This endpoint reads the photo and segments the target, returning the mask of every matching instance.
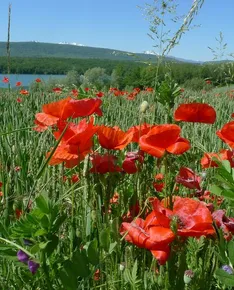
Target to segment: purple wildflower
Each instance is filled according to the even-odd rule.
[[[24,251],[20,250],[17,252],[17,256],[19,261],[24,263],[28,262],[29,258],[29,257]]]
[[[37,263],[31,260],[28,261],[28,265],[30,272],[34,275],[35,274],[40,265]]]
[[[228,265],[224,265],[221,267],[222,269],[223,270],[228,273],[228,274],[233,275],[234,273],[233,269]]]

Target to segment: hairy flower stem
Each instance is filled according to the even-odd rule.
[[[7,66],[8,76],[10,73],[10,33],[11,17],[11,4],[9,4],[8,13],[8,30],[7,45]],[[8,89],[10,92],[10,81],[8,84]]]
[[[71,223],[70,240],[70,258],[72,258],[73,254],[74,243],[75,231],[74,214],[75,203],[74,194],[74,187],[72,190],[72,200],[71,217]]]

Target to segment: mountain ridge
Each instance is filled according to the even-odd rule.
[[[24,41],[20,42],[11,42],[10,45],[11,57],[31,57],[35,58],[46,57],[69,58],[95,59],[124,60],[139,62],[149,62],[156,63],[159,57],[155,54],[149,53],[135,53],[108,48],[93,47],[75,43],[52,43],[32,41]],[[181,62],[199,64],[204,63],[195,61],[178,58],[171,56],[164,57],[169,61],[176,62]],[[6,56],[6,42],[0,42],[0,56]]]

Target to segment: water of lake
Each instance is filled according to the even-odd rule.
[[[39,78],[43,81],[47,81],[50,79],[60,79],[65,77],[65,75],[41,75],[23,74],[9,74],[11,75],[4,74],[0,74],[0,88],[7,88],[8,86],[8,84],[3,83],[3,81],[4,77],[8,77],[11,85],[11,87],[15,87],[16,82],[22,82],[22,86],[24,87],[28,87],[35,79]]]

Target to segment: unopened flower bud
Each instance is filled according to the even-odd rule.
[[[194,276],[194,272],[191,270],[186,270],[184,273],[184,282],[185,284],[189,284],[192,280]]]
[[[140,111],[139,109],[140,113],[145,113],[146,111],[149,107],[149,103],[147,101],[143,101],[140,106]]]
[[[124,263],[120,263],[119,267],[120,271],[123,271],[125,268],[125,263],[123,262]]]

